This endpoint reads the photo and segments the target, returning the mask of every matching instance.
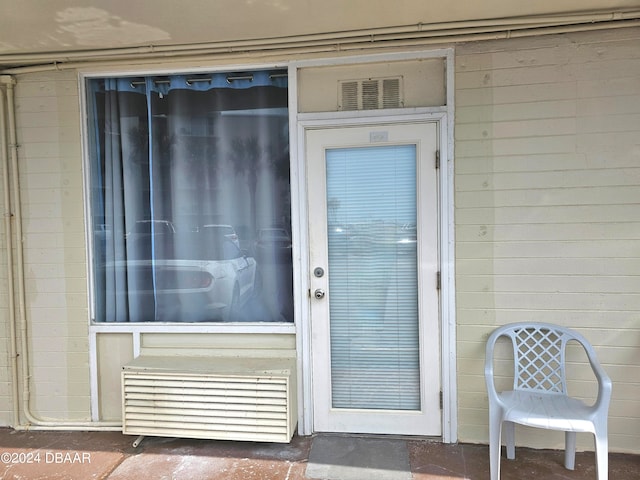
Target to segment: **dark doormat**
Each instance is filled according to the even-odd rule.
[[[412,480],[412,475],[410,469],[409,456],[406,442],[402,440],[355,437],[351,436],[347,437],[328,435],[322,435],[313,439],[306,471],[306,476],[313,479],[334,480]]]

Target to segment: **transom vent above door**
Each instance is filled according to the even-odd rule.
[[[343,111],[383,109],[392,108],[398,108],[402,107],[404,102],[403,98],[402,77],[389,77],[387,78],[373,78],[354,80],[345,80],[339,81],[339,102],[338,109]]]

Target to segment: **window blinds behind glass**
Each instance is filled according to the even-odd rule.
[[[329,244],[329,273],[332,403],[334,408],[409,410],[420,410],[416,227],[416,145],[329,149],[326,154],[327,197]]]

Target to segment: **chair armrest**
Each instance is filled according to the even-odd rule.
[[[596,401],[592,408],[595,410],[608,409],[609,404],[612,392],[612,382],[609,376],[599,362],[591,344],[584,339],[576,338],[576,340],[580,342],[586,352],[590,365],[598,383],[598,393]]]
[[[497,340],[501,335],[497,334],[497,332],[493,332],[489,337],[486,344],[485,359],[484,372],[487,391],[489,398],[490,404],[493,402],[499,402],[499,398],[495,387],[494,378],[494,367],[493,363],[494,347]]]

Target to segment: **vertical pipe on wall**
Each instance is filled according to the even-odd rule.
[[[22,217],[18,163],[17,129],[15,119],[15,94],[14,89],[15,81],[11,76],[3,75],[0,79],[0,84],[6,85],[6,117],[8,121],[8,142],[4,142],[9,148],[9,159],[4,154],[1,160],[6,160],[2,166],[4,175],[5,201],[12,205],[14,213],[9,214],[9,221],[5,220],[11,234],[15,229],[15,259],[12,252],[11,236],[7,234],[7,250],[11,251],[11,265],[7,268],[11,270],[9,280],[11,317],[9,321],[11,331],[10,348],[15,349],[15,354],[12,358],[12,373],[15,377],[12,381],[12,391],[14,398],[14,429],[77,430],[104,429],[121,429],[121,422],[66,421],[46,421],[38,418],[31,412],[30,401],[30,375],[25,286]],[[22,412],[19,408],[19,382],[18,363],[20,364],[22,377]],[[17,353],[17,341],[18,319],[20,334],[20,354]],[[24,415],[27,425],[21,424],[20,414]],[[0,116],[5,116],[5,109],[1,108]],[[14,299],[14,290],[17,286],[17,299]],[[12,229],[11,218],[16,227]],[[13,193],[13,203],[9,193]],[[15,265],[15,275],[12,271]],[[6,128],[2,128],[6,135]]]
[[[19,411],[18,364],[15,306],[13,249],[12,244],[12,224],[11,199],[9,175],[9,166],[6,117],[7,113],[7,103],[4,90],[0,87],[0,160],[2,171],[2,182],[4,207],[5,241],[7,268],[7,301],[9,332],[9,352],[11,372],[12,418],[12,426],[20,424]],[[13,84],[14,80],[9,76],[1,76],[0,84]]]
[[[14,90],[15,80],[7,83],[7,103],[9,132],[11,185],[13,200],[16,259],[16,274],[13,280],[17,288],[18,314],[20,331],[22,379],[23,383],[22,393],[23,413],[29,422],[36,420],[29,413],[30,386],[29,363],[26,314],[26,299],[24,285],[24,261],[21,202],[18,166],[18,155],[17,134],[15,120],[15,105],[14,100],[15,94]]]

